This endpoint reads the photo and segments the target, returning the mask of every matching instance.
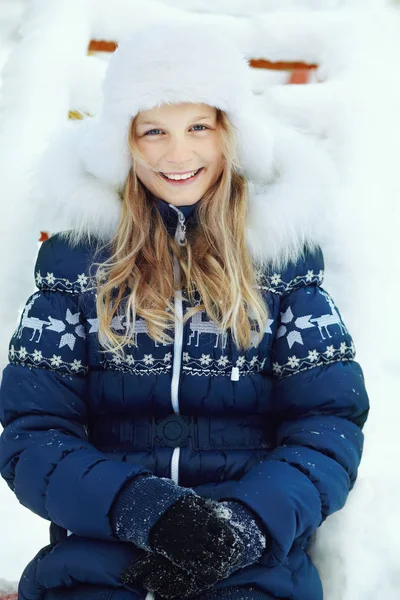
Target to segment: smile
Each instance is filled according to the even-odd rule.
[[[159,173],[163,178],[165,180],[169,183],[173,185],[186,185],[192,183],[198,179],[204,168],[203,167],[195,171],[181,176],[177,175],[170,175],[168,176],[163,173]]]

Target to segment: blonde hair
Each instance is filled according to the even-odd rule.
[[[136,161],[148,163],[135,145],[134,136],[135,119],[133,118],[129,133],[129,144],[133,162],[123,193],[122,212],[118,227],[110,246],[110,257],[104,262],[98,263],[96,304],[99,328],[99,339],[105,350],[124,357],[124,346],[132,343],[136,316],[146,321],[148,336],[160,343],[173,343],[173,329],[175,321],[174,295],[173,254],[177,257],[181,270],[181,289],[186,291],[189,302],[194,305],[196,289],[202,302],[192,307],[184,314],[183,325],[196,313],[203,310],[224,332],[230,327],[233,340],[238,348],[247,349],[261,340],[268,321],[268,312],[265,302],[257,288],[255,270],[245,242],[245,227],[248,204],[246,179],[234,170],[238,165],[236,138],[232,125],[223,111],[217,109],[217,122],[224,164],[220,177],[198,202],[196,224],[186,229],[187,245],[181,247],[169,233],[147,189],[137,177],[135,169]],[[115,316],[126,316],[126,333],[122,336],[111,326]],[[258,325],[258,334],[254,340],[251,319]],[[171,327],[172,335],[166,333]]]

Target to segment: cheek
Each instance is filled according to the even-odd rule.
[[[160,151],[157,149],[155,144],[147,143],[143,143],[140,138],[136,143],[137,148],[144,158],[147,163],[152,166],[156,164],[159,157]],[[147,168],[146,165],[140,165],[142,170]]]
[[[136,172],[139,177],[143,177],[147,179],[156,176],[156,174],[151,167],[156,168],[157,162],[157,158],[151,152],[147,151],[145,152],[141,149],[142,154],[146,160],[147,164],[143,164],[139,162],[136,163]]]
[[[151,170],[139,163],[137,163],[136,166],[136,174],[139,179],[143,182],[147,182],[149,179],[151,175]]]
[[[220,144],[217,140],[210,140],[210,142],[205,149],[206,155],[205,153],[205,158],[207,157],[209,164],[213,166],[213,171],[221,171],[223,163],[223,159],[222,152]]]
[[[222,172],[223,168],[223,157],[219,151],[218,152],[214,152],[210,157],[210,161],[211,169],[214,175],[218,175]]]

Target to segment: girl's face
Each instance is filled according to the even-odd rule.
[[[137,176],[147,189],[157,197],[175,206],[196,204],[218,179],[223,169],[223,159],[217,127],[217,109],[203,103],[182,103],[170,105],[166,104],[150,110],[142,111],[138,114],[134,131],[135,143],[148,162],[148,166],[137,163],[136,168]],[[178,174],[189,178],[177,181]]]

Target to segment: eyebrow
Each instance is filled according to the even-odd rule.
[[[145,121],[138,123],[137,122],[137,126],[146,125],[162,125],[162,123],[156,120],[151,120],[153,121]],[[198,121],[206,119],[210,119],[212,118],[211,114],[210,116],[201,116],[195,117],[191,120],[194,122],[194,121]]]

